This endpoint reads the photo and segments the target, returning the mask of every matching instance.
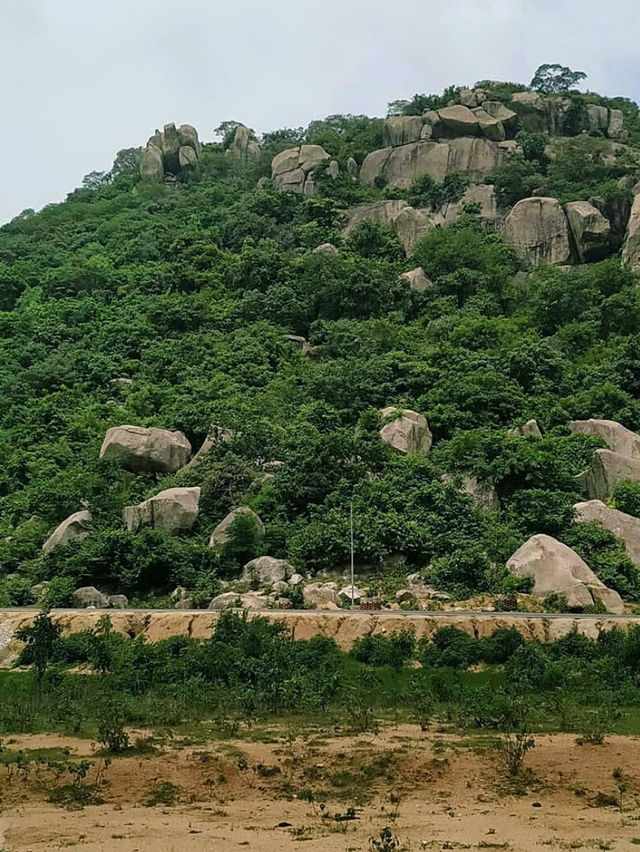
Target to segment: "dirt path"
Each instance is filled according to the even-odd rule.
[[[261,852],[305,849],[309,852],[370,850],[370,842],[388,825],[406,850],[505,849],[515,852],[556,849],[631,850],[640,847],[640,739],[613,736],[601,747],[578,746],[570,735],[539,737],[526,761],[534,780],[521,796],[506,791],[491,738],[464,738],[422,733],[413,725],[386,728],[379,736],[331,737],[321,733],[302,739],[289,734],[269,743],[217,741],[202,747],[167,747],[149,756],[117,758],[108,768],[99,792],[104,802],[72,811],[46,802],[56,783],[46,767],[7,783],[4,767],[0,773],[0,831],[6,852],[38,852],[67,848],[121,852],[164,852],[213,849],[222,852],[247,848]],[[70,748],[76,761],[92,751],[84,740],[22,737],[8,748]],[[619,767],[627,787],[620,810],[616,802],[619,792],[612,772]]]

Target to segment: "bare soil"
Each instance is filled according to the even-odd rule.
[[[4,742],[5,749],[40,755],[41,764],[30,763],[28,771],[0,768],[0,849],[9,852],[32,852],[72,848],[121,852],[165,852],[193,850],[306,850],[310,852],[403,849],[409,850],[502,849],[523,852],[554,849],[629,850],[640,848],[640,738],[612,736],[601,746],[579,746],[572,735],[536,736],[536,747],[526,756],[526,777],[514,783],[505,778],[492,736],[464,737],[420,731],[416,725],[388,726],[377,735],[344,736],[316,730],[301,736],[295,729],[249,731],[246,738],[264,741],[214,740],[202,746],[167,740],[151,755],[115,757],[107,768],[91,742],[54,735],[17,737]],[[57,806],[47,799],[72,777],[65,764],[89,759],[92,765],[84,782],[93,784],[98,767],[105,772],[96,793],[99,804]],[[370,845],[387,825],[400,843],[396,848]],[[60,769],[60,749],[70,749]],[[620,778],[625,789],[620,800]]]

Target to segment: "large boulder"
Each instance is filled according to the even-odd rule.
[[[615,421],[603,419],[589,419],[587,420],[574,420],[569,423],[569,429],[572,434],[596,435],[602,438],[610,450],[621,455],[633,458],[640,459],[640,435],[634,432]]]
[[[66,544],[75,539],[81,540],[87,537],[90,532],[90,526],[92,519],[91,513],[86,509],[75,513],[68,517],[59,525],[45,542],[42,547],[43,552],[47,554],[57,546]]]
[[[611,228],[610,223],[596,207],[586,201],[576,201],[564,205],[574,239],[578,257],[581,263],[593,262],[603,259],[609,253],[609,239]]]
[[[306,608],[322,610],[339,608],[340,599],[333,585],[315,583],[304,586],[303,593],[303,601]]]
[[[599,131],[604,135],[608,134],[609,122],[609,111],[607,107],[602,106],[595,104],[589,104],[585,107],[587,126],[586,130],[593,131]]]
[[[438,115],[444,127],[446,133],[453,138],[464,136],[477,136],[479,133],[478,119],[472,110],[466,106],[462,105],[454,105],[438,110]]]
[[[400,409],[392,407],[388,407],[380,411],[384,424],[380,431],[380,438],[400,453],[411,456],[420,456],[428,453],[432,443],[432,435],[425,417],[417,412],[407,409]]]
[[[238,162],[245,164],[260,157],[261,150],[259,145],[252,136],[251,132],[246,126],[239,124],[235,129],[233,140],[225,152],[225,156]]]
[[[245,516],[251,519],[258,539],[264,538],[265,530],[263,523],[255,512],[248,507],[241,506],[231,511],[215,528],[210,538],[209,547],[221,547],[228,543],[230,528],[238,517]]]
[[[198,518],[199,502],[201,489],[197,487],[175,487],[163,491],[137,505],[125,507],[123,511],[123,519],[127,528],[131,532],[136,532],[145,527],[160,529],[173,533],[189,532]]]
[[[625,480],[640,482],[640,459],[634,458],[604,449],[597,449],[593,456],[591,466],[585,471],[576,477],[577,481],[584,489],[589,499],[609,500],[616,484]]]
[[[87,607],[107,608],[109,605],[109,598],[94,587],[90,586],[88,587],[82,587],[74,591],[72,597],[75,606],[80,608]]]
[[[422,117],[418,116],[393,116],[385,120],[383,124],[383,141],[386,146],[397,146],[417,142],[420,138],[423,125]]]
[[[512,437],[527,437],[540,438],[542,437],[542,433],[536,420],[535,419],[531,419],[521,426],[517,426],[510,430],[509,433]]]
[[[624,542],[628,555],[635,564],[640,565],[640,519],[608,506],[600,500],[590,500],[574,504],[575,522],[594,522],[598,523]]]
[[[623,250],[622,259],[623,264],[629,267],[635,272],[640,272],[640,192],[635,196],[628,224],[626,237]]]
[[[191,446],[185,435],[179,431],[174,432],[156,428],[146,428],[128,425],[110,428],[106,434],[100,452],[100,458],[114,460],[125,469],[135,472],[175,473],[189,461],[191,453]]]
[[[416,268],[401,274],[400,279],[408,282],[409,288],[417,292],[421,292],[433,286],[433,282],[426,276],[422,267],[418,267]]]
[[[143,181],[151,183],[162,183],[164,176],[164,170],[162,150],[156,144],[148,143],[142,154],[140,161],[140,173]]]
[[[526,263],[534,265],[542,261],[557,265],[568,265],[571,261],[571,251],[567,218],[561,204],[555,198],[533,197],[518,201],[505,220],[505,239],[514,249],[519,258]]]
[[[292,191],[310,196],[316,194],[316,188],[313,179],[313,169],[331,158],[320,145],[303,145],[298,147],[287,149],[274,157],[272,161],[272,174],[273,184],[276,189],[283,191]]]
[[[506,137],[506,132],[504,126],[500,120],[492,116],[481,107],[472,110],[476,118],[481,134],[492,141],[499,142],[504,141]]]
[[[518,123],[518,117],[516,112],[509,108],[499,101],[483,101],[481,107],[488,115],[497,120],[506,128],[514,130]]]
[[[269,609],[269,601],[266,596],[251,592],[244,594],[240,594],[233,592],[227,592],[214,597],[210,603],[207,609],[220,611],[229,608],[239,608],[251,611],[262,611]]]
[[[506,563],[513,574],[519,577],[532,576],[535,582],[533,594],[542,598],[553,593],[564,595],[570,610],[581,610],[598,602],[602,603],[609,612],[622,613],[624,608],[622,600],[618,594],[604,585],[578,554],[566,545],[547,535],[534,535],[515,552]]]
[[[255,580],[262,586],[269,586],[275,583],[286,580],[293,572],[292,566],[286,560],[278,559],[268,556],[261,556],[245,564],[240,580],[245,583],[250,583]]]

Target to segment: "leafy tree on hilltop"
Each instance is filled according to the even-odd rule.
[[[530,85],[536,91],[542,94],[559,94],[568,92],[574,89],[578,83],[587,78],[586,72],[572,70],[568,67],[557,64],[543,64],[536,71]]]

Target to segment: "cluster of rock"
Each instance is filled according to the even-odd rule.
[[[123,595],[107,595],[92,586],[78,588],[72,595],[75,607],[84,608],[92,607],[99,608],[105,608],[126,609],[128,605],[128,599]]]
[[[330,156],[320,145],[306,144],[297,147],[284,150],[274,157],[272,163],[272,179],[274,187],[281,191],[290,191],[312,196],[316,194],[316,186],[313,175],[313,169],[330,160]],[[335,178],[338,174],[338,165],[337,161],[330,161],[329,166],[329,173]]]
[[[569,426],[571,432],[575,434],[598,435],[607,445],[608,449],[596,449],[590,467],[578,476],[578,480],[590,499],[606,501],[610,498],[615,485],[624,480],[640,481],[640,436],[615,421],[598,419],[572,421]]]
[[[254,138],[250,130],[245,125],[239,124],[235,129],[233,138],[225,153],[226,158],[235,160],[241,164],[246,165],[259,158],[261,153],[261,147]]]
[[[177,128],[173,122],[165,125],[163,131],[157,131],[149,139],[140,161],[140,174],[144,181],[154,183],[161,183],[167,178],[179,178],[189,169],[196,165],[201,153],[201,147],[196,129],[192,125],[184,124]]]

